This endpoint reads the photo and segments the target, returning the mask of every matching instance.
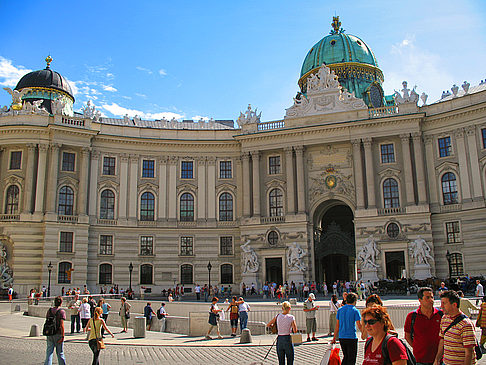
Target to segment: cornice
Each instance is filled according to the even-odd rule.
[[[468,106],[463,108],[452,110],[444,111],[444,112],[432,115],[428,115],[424,118],[424,122],[429,125],[433,124],[437,124],[464,117],[479,114],[478,117],[483,118],[486,111],[486,105],[475,108],[472,106]]]

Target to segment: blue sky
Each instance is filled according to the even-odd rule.
[[[90,1],[76,2],[55,0],[19,1],[1,0],[0,8],[0,86],[14,87],[19,78],[28,71],[45,68],[44,58],[50,53],[54,60],[51,67],[70,81],[76,94],[75,110],[80,110],[89,98],[105,116],[138,115],[148,119],[165,117],[191,119],[207,118],[222,119],[236,119],[249,103],[260,110],[264,121],[275,120],[283,117],[298,89],[297,82],[305,55],[313,45],[329,32],[333,14],[338,14],[346,32],[360,37],[371,47],[385,76],[384,90],[388,94],[400,88],[403,79],[429,95],[428,103],[438,100],[443,91],[466,80],[475,85],[486,77],[486,1],[333,1],[136,1]],[[0,106],[10,104],[10,95],[0,89]]]

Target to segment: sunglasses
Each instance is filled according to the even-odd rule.
[[[371,319],[367,320],[363,320],[363,321],[365,325],[370,324],[368,325],[373,325],[379,322],[379,320],[375,319]]]

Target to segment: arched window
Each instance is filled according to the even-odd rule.
[[[231,194],[225,192],[220,195],[219,200],[219,220],[222,221],[233,221],[233,198]]]
[[[19,188],[15,185],[11,185],[7,190],[6,196],[5,213],[6,214],[17,214],[18,212],[19,198]]]
[[[456,177],[453,172],[448,172],[443,175],[441,179],[443,199],[444,205],[455,204],[458,202],[457,197],[457,186]]]
[[[453,277],[461,276],[464,275],[463,262],[462,254],[460,253],[453,253],[449,255],[450,275]]]
[[[115,199],[115,195],[113,191],[108,189],[106,189],[101,193],[100,210],[100,218],[103,219],[114,219]]]
[[[60,262],[58,266],[58,283],[61,284],[70,284],[71,282],[71,274],[72,264],[69,262]]]
[[[61,215],[73,215],[74,199],[74,194],[73,189],[68,186],[64,186],[60,189],[59,193],[59,197],[58,214]]]
[[[229,264],[224,264],[222,265],[221,266],[221,284],[232,284],[233,282],[233,265]]]
[[[189,193],[185,193],[181,195],[180,200],[180,221],[194,221],[194,197]]]
[[[271,191],[269,195],[270,216],[283,216],[283,195],[281,190],[277,188]]]
[[[146,192],[141,195],[140,215],[140,220],[143,221],[154,221],[155,203],[155,199],[154,195],[150,192]]]
[[[101,264],[99,267],[99,284],[112,284],[112,265],[110,264]]]
[[[193,266],[189,264],[185,264],[181,265],[181,284],[193,284]]]
[[[142,264],[140,268],[140,284],[143,285],[149,285],[153,284],[153,266],[149,264]]]
[[[392,178],[387,178],[383,183],[384,208],[398,208],[399,206],[399,195],[398,184],[396,180]]]

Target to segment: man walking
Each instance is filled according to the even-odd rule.
[[[306,317],[307,340],[307,342],[311,342],[310,334],[312,331],[312,341],[319,341],[315,336],[316,329],[317,325],[316,316],[316,311],[320,308],[315,303],[315,297],[314,293],[310,293],[308,299],[304,303],[304,310]]]
[[[433,307],[434,303],[434,296],[433,289],[428,287],[421,287],[418,291],[419,308],[407,315],[404,328],[405,338],[412,348],[417,363],[424,364],[432,364],[437,354],[440,339],[439,336],[440,324],[443,313],[442,311]]]
[[[146,318],[146,322],[147,330],[150,331],[152,322],[152,316],[156,314],[151,307],[151,303],[149,301],[146,306],[144,308],[144,317]]]
[[[358,344],[357,332],[356,328],[357,326],[362,333],[361,315],[355,306],[357,298],[356,294],[352,293],[349,293],[346,298],[346,304],[340,308],[337,313],[336,327],[333,339],[330,343],[335,344],[339,338],[339,340],[343,354],[343,358],[342,365],[355,365],[356,361]]]
[[[445,291],[440,295],[441,299],[441,306],[444,312],[444,315],[441,321],[439,334],[440,340],[436,357],[433,365],[438,365],[442,362],[446,365],[451,365],[460,364],[469,365],[475,363],[475,357],[474,348],[476,344],[476,340],[474,330],[474,326],[470,320],[460,310],[460,297],[454,290]]]
[[[200,299],[201,288],[200,285],[196,284],[195,289],[196,296],[196,300],[199,301]]]
[[[54,307],[50,308],[46,315],[46,319],[53,316],[56,330],[56,334],[47,336],[47,343],[46,356],[45,360],[44,365],[52,365],[52,361],[54,349],[55,348],[59,365],[65,365],[66,363],[65,357],[63,352],[64,334],[64,321],[66,318],[66,314],[64,310],[60,308],[62,304],[62,297],[59,296],[54,299]]]
[[[76,332],[80,334],[80,318],[79,309],[81,305],[81,304],[78,293],[77,295],[76,293],[72,301],[68,304],[68,308],[70,309],[71,321],[71,334],[73,334],[75,330],[75,326],[76,328]]]

